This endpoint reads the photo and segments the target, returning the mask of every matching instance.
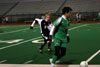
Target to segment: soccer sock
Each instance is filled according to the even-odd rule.
[[[42,44],[40,48],[41,49],[43,49],[44,46],[46,46]]]
[[[48,43],[48,48],[50,48],[51,44],[52,43]]]
[[[65,56],[66,52],[66,48],[62,47],[61,49],[61,53],[59,55],[57,59],[58,60]]]
[[[40,49],[44,49],[43,48],[47,43],[48,42],[45,42],[41,45]]]
[[[55,48],[55,53],[54,54],[52,63],[56,64],[54,63],[56,62],[59,55],[60,49],[59,45],[58,47],[57,45]]]
[[[54,65],[57,59],[57,56],[54,55],[53,58],[52,62]]]

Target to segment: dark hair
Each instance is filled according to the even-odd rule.
[[[72,8],[70,7],[64,7],[62,10],[62,14],[69,13],[67,12],[72,11]]]

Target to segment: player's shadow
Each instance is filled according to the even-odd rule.
[[[73,60],[63,61],[65,62],[60,62],[60,64],[71,64],[77,60],[71,59]]]
[[[51,51],[52,52],[45,51],[44,53],[48,54],[49,55],[53,55],[55,53]]]
[[[58,65],[56,65],[56,67],[69,67],[70,64],[72,64],[74,61],[77,61],[73,59],[72,60],[68,60],[68,61],[60,62],[60,63],[58,63]],[[59,65],[60,64],[60,65]]]
[[[53,55],[54,54],[54,50],[49,51],[51,52],[45,51],[43,52],[47,54],[49,55]]]

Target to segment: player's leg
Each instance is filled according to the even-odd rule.
[[[51,51],[51,47],[52,39],[49,38],[48,41],[48,51],[50,52]]]
[[[41,45],[39,49],[40,49],[40,53],[44,52],[43,51],[44,46],[47,44],[47,40],[44,38],[43,37],[44,41]]]
[[[52,60],[52,62],[54,65],[60,53],[60,47],[61,49],[60,44],[60,40],[55,38],[54,40],[54,44],[55,48],[54,53]]]
[[[55,46],[55,51],[52,62],[52,63],[56,64],[55,63],[57,60],[60,54],[60,51],[61,47],[59,46]]]
[[[63,57],[66,55],[66,42],[61,42],[60,44],[61,46],[59,55],[57,59],[58,61]]]
[[[58,60],[65,56],[66,54],[66,48],[65,47],[61,47],[61,52],[58,58],[56,59]]]
[[[59,57],[56,59],[58,60],[65,56],[66,54],[66,46],[67,44],[66,39],[62,42],[61,43],[61,48]]]
[[[55,64],[60,53],[60,48],[62,47],[58,46],[55,46],[55,52],[52,59],[50,59],[51,67],[54,67],[54,63]]]
[[[62,42],[61,47],[61,55],[62,57],[66,55],[67,48],[66,47],[68,42]]]

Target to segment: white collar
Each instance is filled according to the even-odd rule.
[[[62,15],[62,17],[66,20],[67,20],[66,16]]]

